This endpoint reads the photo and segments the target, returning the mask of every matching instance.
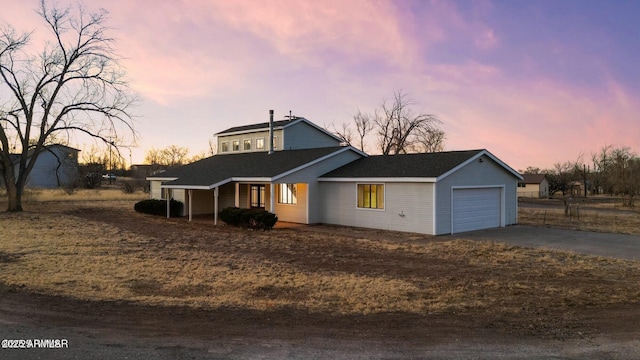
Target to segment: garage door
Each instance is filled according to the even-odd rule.
[[[463,189],[453,189],[453,197],[452,232],[455,233],[497,227],[501,227],[501,188],[467,188]]]

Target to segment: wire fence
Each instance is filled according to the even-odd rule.
[[[579,204],[569,204],[564,208],[529,208],[525,207],[519,209],[518,223],[523,225],[542,226],[548,226],[572,229],[605,232],[636,234],[640,235],[640,213],[632,210],[599,209],[589,208]]]

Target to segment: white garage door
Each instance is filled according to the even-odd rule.
[[[497,227],[501,227],[501,188],[467,188],[463,189],[453,189],[453,199],[452,232],[455,233]]]

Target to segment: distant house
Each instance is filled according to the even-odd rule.
[[[159,199],[173,198],[184,202],[184,217],[209,213],[217,224],[217,213],[224,207],[261,208],[275,213],[281,221],[309,224],[322,223],[414,232],[429,234],[446,234],[508,225],[517,223],[517,182],[522,179],[519,174],[486,150],[455,151],[438,153],[385,156],[370,156],[350,146],[340,146],[340,139],[304,118],[291,119],[236,127],[218,133],[218,155],[147,177],[151,184],[151,197]]]
[[[518,189],[517,191],[518,197],[544,198],[549,196],[549,185],[545,174],[522,174],[523,178],[518,184]]]
[[[78,154],[80,150],[60,144],[53,144],[45,147],[36,159],[34,166],[27,179],[26,187],[37,188],[55,188],[68,185],[75,182],[78,177]],[[20,154],[12,154],[16,176],[18,176]],[[32,159],[30,154],[28,161]]]

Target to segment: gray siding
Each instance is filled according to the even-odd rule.
[[[482,156],[482,162],[477,159],[450,175],[438,182],[436,186],[436,234],[447,234],[451,233],[451,189],[455,186],[500,186],[504,185],[505,189],[505,207],[504,211],[505,215],[505,225],[511,225],[517,223],[517,178],[498,164],[486,156]]]
[[[54,145],[40,153],[36,159],[34,166],[27,179],[26,187],[55,188],[62,186],[68,186],[74,183],[78,178],[78,154],[76,150]],[[14,169],[17,177],[19,172],[19,167],[17,164]]]
[[[304,122],[299,122],[285,128],[284,141],[284,145],[283,149],[287,150],[296,149],[318,148],[339,146],[340,142],[331,136]]]
[[[362,209],[357,207],[357,182],[320,182],[320,188],[323,195],[320,202],[322,222],[332,224],[400,231],[433,234],[434,230],[433,219],[433,183],[385,183],[385,210],[369,209]]]
[[[323,218],[320,207],[319,200],[322,195],[318,190],[317,178],[335,169],[345,165],[362,157],[353,151],[348,150],[344,152],[322,161],[295,173],[277,180],[278,183],[306,183],[308,186],[308,194],[309,198],[308,209],[308,215],[309,223],[314,223],[323,222]]]

